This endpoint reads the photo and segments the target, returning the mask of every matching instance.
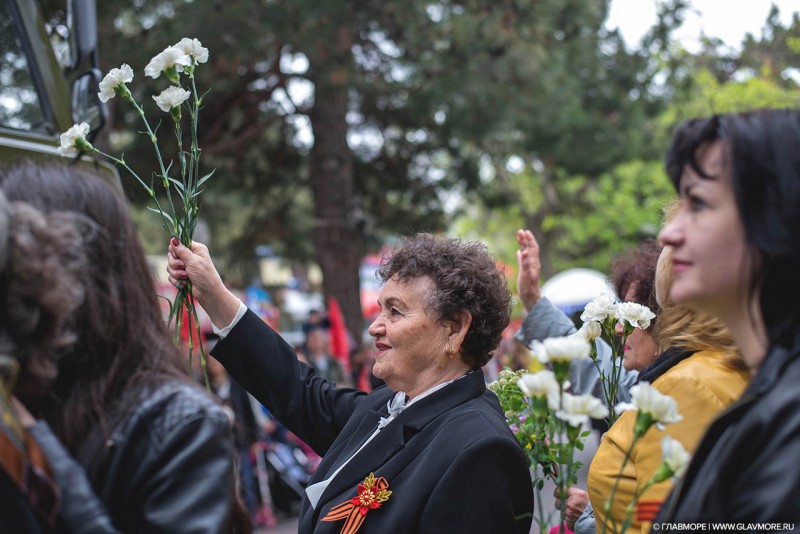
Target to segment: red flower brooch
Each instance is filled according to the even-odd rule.
[[[375,478],[372,472],[364,480],[363,484],[358,485],[358,496],[333,507],[321,521],[337,521],[345,518],[345,523],[342,528],[340,534],[353,534],[357,532],[365,519],[367,514],[371,510],[380,508],[382,504],[388,500],[393,491],[388,491],[388,483],[383,477]]]

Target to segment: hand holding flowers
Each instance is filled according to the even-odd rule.
[[[208,50],[196,39],[185,38],[153,57],[144,70],[146,76],[157,79],[163,76],[172,84],[152,99],[161,110],[170,114],[178,147],[178,167],[174,170],[172,162],[165,164],[157,142],[156,131],[149,123],[142,107],[135,99],[128,86],[134,79],[134,71],[127,63],[111,70],[100,83],[98,97],[104,103],[118,95],[134,107],[145,126],[145,132],[154,147],[158,168],[145,180],[125,161],[124,156],[118,158],[100,151],[86,139],[91,127],[85,123],[75,125],[61,135],[59,153],[66,157],[75,157],[81,151],[92,152],[105,158],[128,171],[147,192],[155,206],[149,209],[159,214],[164,229],[169,237],[175,236],[185,245],[190,247],[200,211],[200,197],[206,182],[213,174],[200,175],[201,150],[198,143],[198,118],[204,96],[198,93],[195,82],[195,70],[198,65],[208,61]],[[208,381],[205,357],[198,318],[189,283],[179,288],[176,297],[170,308],[170,322],[174,321],[175,341],[179,341],[184,319],[188,324],[189,333],[196,332],[201,361],[207,387]],[[189,116],[188,147],[184,147],[185,140],[182,125],[183,109]],[[194,335],[190,333],[188,344],[190,364],[194,347]],[[157,195],[156,184],[160,185],[162,190]]]

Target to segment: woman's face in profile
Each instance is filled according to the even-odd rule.
[[[382,290],[378,301],[381,312],[369,328],[370,335],[374,337],[377,351],[372,374],[386,382],[391,390],[417,394],[418,384],[427,383],[427,378],[447,365],[449,360],[445,353],[449,329],[432,315],[428,309],[427,300],[433,289],[433,282],[424,276],[401,282],[394,278],[387,281]]]
[[[643,370],[653,362],[658,354],[658,348],[651,334],[647,331],[635,327],[626,339],[623,356],[623,367],[628,371],[634,370],[639,371]],[[630,302],[635,302],[636,294],[636,286],[631,284],[623,300]],[[622,336],[623,330],[621,323],[617,323],[615,331],[617,335]]]
[[[658,236],[662,244],[672,248],[672,285],[669,292],[669,299],[676,303],[689,305],[718,316],[739,303],[738,299],[744,295],[743,287],[746,287],[747,273],[743,268],[746,248],[744,231],[734,196],[731,174],[726,164],[722,141],[701,146],[697,153],[697,161],[709,178],[700,177],[688,164],[684,169],[680,184],[680,206],[673,220],[664,227]]]

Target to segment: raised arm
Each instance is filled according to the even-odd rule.
[[[539,287],[539,281],[541,272],[540,249],[532,233],[528,230],[518,230],[517,237],[519,248],[517,252],[518,266],[518,293],[527,313],[515,338],[528,347],[532,341],[538,341],[551,337],[558,337],[571,335],[577,331],[573,321],[547,299],[542,296]],[[602,382],[594,362],[587,360],[573,363],[570,372],[570,379],[573,393],[580,394],[590,393],[599,398],[604,398]],[[595,341],[597,349],[597,360],[604,373],[611,374],[612,358],[611,348],[601,337]],[[628,388],[633,385],[638,374],[634,371],[627,371],[623,369],[618,401],[629,400]]]
[[[526,312],[530,312],[533,307],[538,303],[541,298],[541,293],[539,287],[541,268],[539,253],[539,246],[533,234],[530,230],[523,230],[521,229],[517,231],[517,241],[520,249],[516,252],[518,267],[517,288],[520,299],[524,307]]]

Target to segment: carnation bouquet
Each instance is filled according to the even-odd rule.
[[[160,110],[169,114],[178,148],[178,165],[171,161],[166,164],[159,148],[156,134],[158,127],[151,126],[142,107],[128,88],[134,77],[133,69],[127,64],[111,69],[99,85],[98,97],[104,103],[118,95],[134,107],[144,126],[143,134],[147,135],[155,151],[157,168],[148,174],[139,174],[122,156],[116,157],[97,149],[87,139],[90,129],[87,123],[78,124],[61,134],[59,152],[64,157],[76,157],[81,152],[92,152],[112,162],[126,171],[145,189],[153,205],[148,208],[159,215],[163,229],[169,237],[176,237],[189,248],[199,218],[201,194],[208,179],[213,175],[213,171],[203,175],[200,171],[201,150],[198,143],[198,118],[204,95],[199,94],[195,82],[195,71],[198,65],[208,61],[208,50],[196,39],[185,38],[153,57],[144,70],[144,75],[154,79],[164,78],[170,85],[152,98]],[[202,369],[207,387],[209,383],[199,321],[189,282],[179,287],[175,299],[170,305],[169,322],[173,324],[177,343],[185,322],[189,332],[188,349],[190,366],[194,349],[194,334],[196,334]],[[183,129],[184,122],[188,122],[188,132]]]
[[[531,467],[537,504],[535,519],[540,532],[547,532],[552,521],[550,515],[543,510],[541,495],[545,479],[553,480],[561,503],[559,526],[565,524],[568,489],[577,483],[576,474],[581,464],[573,459],[575,450],[583,450],[583,441],[590,433],[582,429],[589,419],[606,419],[611,426],[623,411],[637,410],[635,433],[631,447],[626,453],[617,478],[617,485],[635,444],[653,425],[659,428],[680,420],[675,401],[643,383],[631,389],[632,403],[619,403],[623,350],[627,338],[635,328],[647,329],[655,316],[649,308],[632,302],[616,302],[612,295],[604,293],[588,304],[581,315],[583,326],[574,335],[534,341],[530,348],[533,354],[547,369],[534,373],[504,370],[489,388],[496,393],[509,425],[528,456]],[[673,476],[679,476],[688,457],[678,441],[664,438],[664,464],[629,504],[621,521],[598,525],[603,531],[624,532],[629,528],[637,500],[650,486]],[[592,358],[602,382],[604,399],[598,399],[589,394],[575,395],[570,393],[569,373],[573,362]],[[611,351],[611,368],[606,372],[598,362],[596,340],[604,333]],[[616,483],[605,505],[610,508],[617,491]],[[618,322],[622,324],[622,336],[616,335],[615,328]]]
[[[616,421],[618,414],[615,408],[620,400],[620,386],[624,349],[627,339],[636,328],[647,330],[656,315],[647,307],[634,302],[615,302],[614,297],[607,293],[602,293],[587,304],[580,317],[584,323],[574,336],[582,338],[591,343],[590,356],[594,363],[602,384],[608,415],[609,428]],[[607,373],[597,360],[596,339],[602,336],[608,342],[611,351],[610,368]],[[622,324],[622,335],[616,335],[615,330],[617,323]]]

